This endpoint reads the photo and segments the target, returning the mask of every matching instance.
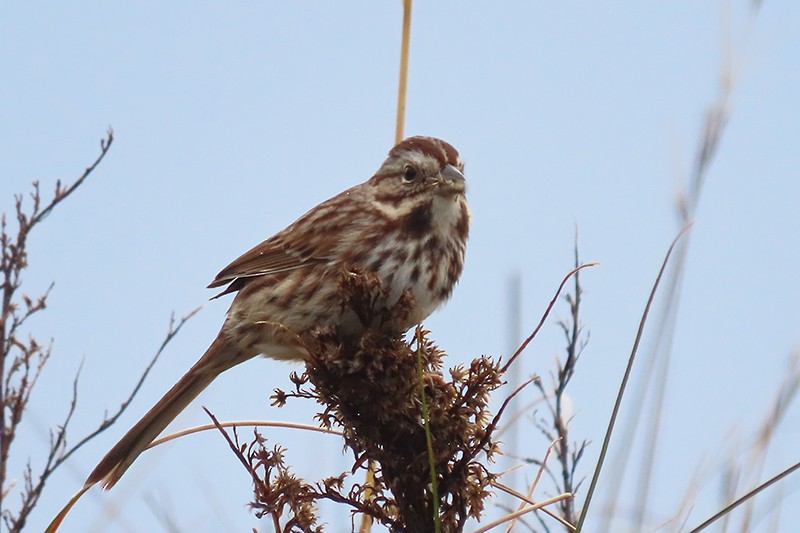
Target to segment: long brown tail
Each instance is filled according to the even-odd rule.
[[[88,488],[99,481],[105,490],[112,488],[130,466],[154,439],[222,372],[249,358],[238,355],[236,347],[229,341],[224,333],[220,333],[205,353],[197,362],[121,439],[103,458],[88,477],[84,487]]]

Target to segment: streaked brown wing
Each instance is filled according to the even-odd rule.
[[[239,257],[219,272],[215,278],[207,287],[212,288],[222,286],[229,283],[238,278],[247,278],[276,273],[299,268],[319,261],[308,254],[295,252],[291,250],[280,240],[273,238],[259,244]]]
[[[249,250],[220,271],[208,287],[213,288],[232,283],[221,295],[238,290],[242,287],[246,279],[296,269],[330,260],[333,251],[350,225],[350,217],[335,216],[342,213],[342,201],[347,199],[348,190],[324,202],[308,212],[287,228]]]

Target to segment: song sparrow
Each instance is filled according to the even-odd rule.
[[[222,328],[208,350],[135,426],[112,448],[88,477],[84,489],[100,481],[105,489],[111,488],[140,454],[183,409],[222,372],[259,354],[283,360],[301,360],[308,355],[307,342],[315,328],[333,326],[343,335],[356,335],[371,326],[391,334],[401,334],[427,317],[449,297],[462,271],[469,221],[462,162],[453,146],[434,137],[409,137],[394,147],[373,177],[316,206],[285,229],[250,250],[222,270],[208,287],[228,286],[219,296],[237,291]],[[351,268],[376,274],[384,288],[383,296],[372,303],[376,310],[388,310],[389,318],[369,325],[341,302],[340,278]],[[410,302],[410,309],[392,318],[390,309],[403,297]]]

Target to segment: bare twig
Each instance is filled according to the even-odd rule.
[[[562,280],[554,296],[549,303],[539,322],[529,337],[525,339],[508,361],[500,368],[504,374],[508,369],[536,336],[546,320],[559,297],[563,288],[572,275],[585,268],[595,266],[600,263],[592,262],[581,265],[569,272]]]
[[[221,433],[235,455],[250,474],[255,484],[262,484],[263,482],[248,462],[241,451],[238,443],[238,437],[236,437],[236,426],[233,426],[234,437],[236,438],[237,442],[234,442],[225,430],[223,426],[208,408],[203,407],[203,409],[212,421],[214,427]]]
[[[100,140],[100,146],[101,150],[100,154],[93,163],[88,166],[80,177],[70,185],[64,187],[58,179],[54,199],[38,213],[34,209],[34,214],[31,218],[30,223],[32,225],[39,223],[51,213],[55,206],[71,195],[95,169],[100,164],[107,154],[114,139],[114,134],[113,129],[109,127],[106,137]]]
[[[98,434],[102,432],[115,423],[118,419],[125,411],[138,393],[145,380],[167,346],[174,338],[184,325],[202,309],[202,305],[197,307],[179,319],[176,325],[174,313],[171,315],[168,330],[166,335],[158,349],[145,368],[131,392],[125,400],[121,403],[119,408],[111,417],[107,417],[95,431],[83,439],[79,444],[92,439]]]
[[[203,306],[199,306],[182,317],[176,324],[174,314],[170,317],[170,321],[167,333],[159,348],[146,367],[130,394],[113,415],[104,419],[96,429],[81,439],[73,446],[59,455],[52,465],[45,468],[41,482],[42,486],[44,481],[56,468],[62,464],[76,451],[115,423],[130,404],[140,389],[144,381],[166,347],[175,337],[185,323],[198,313]],[[74,495],[51,522],[47,530],[48,532],[57,530],[63,520],[74,505],[80,498],[93,484],[87,484]],[[65,421],[59,431],[59,439],[65,440],[67,425],[74,411],[77,392],[74,388],[73,397],[73,403]],[[77,387],[77,375],[73,386]]]
[[[574,373],[575,366],[587,342],[582,337],[582,328],[580,324],[580,308],[582,293],[579,271],[574,274],[574,293],[568,293],[565,298],[569,305],[570,318],[559,322],[567,343],[565,360],[557,362],[557,371],[552,392],[546,390],[540,380],[536,383],[548,408],[551,420],[536,422],[536,426],[553,442],[556,448],[558,465],[560,465],[560,476],[556,477],[543,460],[541,464],[542,468],[551,477],[560,493],[575,493],[581,482],[576,483],[574,478],[578,463],[587,445],[585,440],[573,450],[570,445],[569,434],[569,420],[563,409],[564,396],[568,385]],[[574,499],[565,499],[558,503],[565,521],[571,524],[576,522]],[[574,250],[574,260],[576,269],[580,264],[576,234]]]
[[[28,266],[27,242],[32,230],[82,184],[106,156],[113,141],[113,132],[110,128],[106,136],[100,142],[100,153],[76,180],[66,187],[57,181],[53,198],[49,202],[43,203],[38,182],[33,182],[33,192],[29,195],[33,206],[27,209],[22,195],[15,195],[16,237],[9,234],[5,215],[0,216],[0,288],[3,292],[0,307],[0,415],[0,516],[10,531],[19,531],[25,526],[28,516],[38,502],[47,479],[65,458],[66,429],[75,411],[77,403],[77,387],[80,367],[73,381],[73,390],[69,408],[63,424],[55,431],[51,431],[48,456],[40,473],[35,476],[29,463],[23,473],[24,482],[19,510],[12,512],[2,506],[12,487],[6,485],[8,461],[17,430],[41,372],[52,352],[52,341],[43,347],[32,335],[23,341],[20,328],[32,315],[46,308],[46,302],[53,285],[37,298],[17,294],[22,284],[22,273]]]
[[[139,391],[149,373],[167,346],[174,338],[187,321],[197,314],[203,306],[199,306],[179,319],[176,326],[174,314],[171,316],[168,331],[158,350],[149,362],[140,376],[136,384],[128,396],[113,415],[105,418],[103,422],[93,431],[84,437],[62,455],[55,466],[58,466],[77,450],[114,424],[125,411],[128,407]],[[62,427],[66,427],[67,420]]]

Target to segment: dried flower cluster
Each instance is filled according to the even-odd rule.
[[[261,436],[248,446],[233,445],[255,479],[254,508],[283,524],[277,531],[310,530],[316,523],[313,504],[315,500],[328,499],[349,505],[356,512],[365,514],[394,531],[420,532],[433,531],[436,520],[444,531],[460,531],[469,517],[480,517],[493,475],[481,461],[491,457],[498,447],[491,437],[495,422],[487,409],[490,393],[503,383],[499,364],[486,357],[477,358],[467,367],[455,367],[446,379],[442,372],[443,353],[426,337],[427,332],[420,330],[410,342],[371,329],[357,338],[342,338],[332,329],[318,330],[304,374],[293,374],[294,391],[275,391],[274,404],[283,405],[290,398],[313,399],[324,407],[317,417],[324,427],[342,427],[346,447],[353,452],[354,464],[350,472],[312,484],[300,482],[284,466],[281,447],[269,448]],[[357,270],[342,278],[342,291],[348,295],[347,303],[365,323],[375,323],[371,303],[382,288],[377,277]],[[346,488],[346,478],[366,469],[371,462],[376,467],[369,483],[350,482],[351,489]],[[431,440],[428,448],[426,421],[420,377],[424,386],[424,397]],[[409,304],[407,295],[392,310],[401,313]],[[431,464],[437,481],[432,483]]]

